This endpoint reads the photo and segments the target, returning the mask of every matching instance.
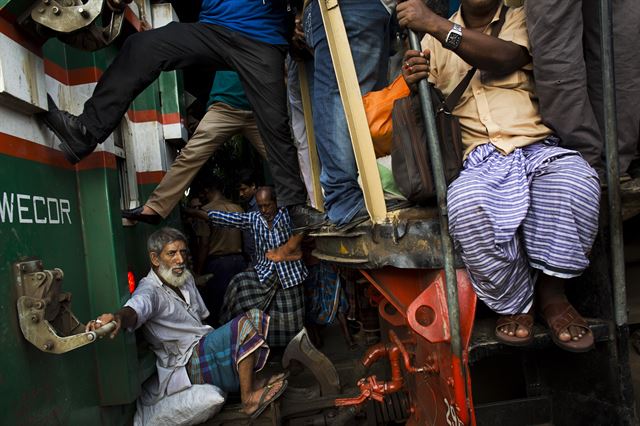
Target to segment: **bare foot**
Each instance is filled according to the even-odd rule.
[[[284,373],[280,373],[270,376],[268,379],[263,377],[258,379],[255,379],[254,384],[255,382],[255,390],[260,390],[260,389],[273,384],[282,381],[288,377],[288,374]]]
[[[251,392],[248,398],[241,403],[243,407],[240,411],[248,416],[254,416],[257,414],[277,398],[283,391],[286,385],[286,381],[280,381],[258,389]]]
[[[528,345],[532,340],[532,328],[534,323],[533,316],[529,313],[524,314],[504,315],[499,317],[496,324],[495,335],[500,341],[506,344],[516,346],[521,346]]]
[[[594,336],[590,329],[588,324],[569,302],[566,297],[564,290],[564,281],[546,276],[540,280],[538,294],[539,304],[542,310],[542,315],[549,326],[554,343],[563,349],[574,352],[584,352],[590,350],[594,344]]]

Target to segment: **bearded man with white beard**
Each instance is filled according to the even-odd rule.
[[[283,393],[287,383],[283,375],[277,375],[260,383],[255,378],[255,373],[264,367],[269,351],[266,339],[269,323],[269,316],[258,309],[252,309],[216,329],[202,323],[209,313],[195,285],[193,276],[186,266],[188,253],[186,236],[174,228],[161,228],[149,237],[147,247],[152,268],[148,275],[142,279],[131,297],[120,310],[114,313],[105,313],[87,324],[87,331],[95,330],[112,321],[116,321],[116,327],[110,338],[116,337],[122,327],[130,331],[143,327],[144,334],[156,356],[157,373],[145,384],[141,402],[145,405],[154,404],[164,397],[176,393],[193,385],[207,383],[212,384],[227,392],[240,391],[244,414],[255,418],[272,402]]]

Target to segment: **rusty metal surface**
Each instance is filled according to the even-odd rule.
[[[444,274],[443,270],[406,270],[388,267],[379,270],[361,271],[366,278],[384,295],[388,302],[403,316],[415,340],[413,366],[429,366],[428,371],[419,372],[406,377],[405,388],[409,393],[412,403],[411,416],[406,425],[465,425],[474,424],[473,405],[467,367],[469,350],[477,300],[466,271],[462,268],[456,271],[458,286],[458,300],[460,308],[460,333],[463,352],[462,358],[454,356],[451,349],[450,333],[447,328],[448,312],[444,287]],[[383,321],[386,321],[386,315],[381,315]]]
[[[387,213],[386,219],[381,224],[374,224],[370,221],[364,222],[345,231],[340,231],[333,227],[326,227],[312,234],[316,239],[316,248],[313,253],[318,258],[331,262],[362,269],[374,269],[390,266],[401,268],[443,268],[439,221],[436,209],[411,207]],[[462,262],[458,255],[455,266],[462,267]]]

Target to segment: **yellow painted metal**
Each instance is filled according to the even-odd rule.
[[[386,206],[373,146],[363,104],[356,72],[346,32],[339,5],[336,0],[320,0],[319,4],[333,63],[355,155],[357,165],[362,183],[365,205],[373,222],[378,223],[382,222],[386,216]]]
[[[314,204],[317,210],[324,211],[324,203],[320,181],[320,174],[321,170],[317,150],[313,125],[311,101],[310,97],[308,80],[305,66],[303,62],[298,62],[298,72],[305,125],[306,129],[306,133],[312,178]]]

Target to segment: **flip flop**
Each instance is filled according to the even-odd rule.
[[[496,323],[495,331],[495,335],[498,340],[506,345],[515,346],[526,346],[532,343],[534,337],[533,334],[533,327],[534,321],[533,316],[530,312],[526,314],[504,315],[499,317]],[[500,331],[499,329],[511,325],[515,325],[515,331],[519,328],[526,328],[529,332],[527,337],[510,336]]]
[[[580,353],[590,351],[594,346],[594,336],[588,324],[569,302],[551,303],[543,308],[543,317],[550,329],[553,342],[559,347],[570,352]],[[581,328],[585,330],[583,337],[576,341],[572,340],[565,342],[559,339],[560,331],[567,330],[572,326]]]
[[[290,374],[289,370],[287,370],[283,372],[269,377],[268,381],[267,381],[260,386],[261,387],[272,385],[278,382],[286,380],[290,375]]]
[[[258,408],[252,413],[246,415],[254,420],[260,416],[265,410],[269,405],[282,395],[286,388],[288,384],[288,380],[283,380],[280,382],[278,381],[274,383],[268,385],[264,388],[262,393],[258,402]],[[269,392],[273,386],[278,383],[282,383],[281,387],[274,396],[267,400],[266,399]]]

